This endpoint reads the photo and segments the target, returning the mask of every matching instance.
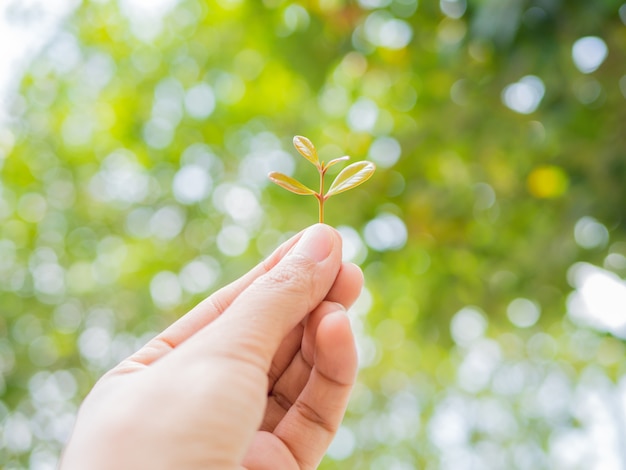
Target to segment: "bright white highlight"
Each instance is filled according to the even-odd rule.
[[[586,74],[597,70],[607,57],[608,53],[608,48],[605,42],[601,38],[594,36],[589,36],[578,39],[572,47],[572,57],[575,65],[581,72]]]
[[[75,0],[31,0],[27,2],[21,1],[6,1],[0,2],[0,42],[3,46],[0,50],[0,123],[5,119],[7,97],[12,96],[18,86],[24,72],[33,58],[58,30],[60,23],[81,3]],[[20,14],[22,8],[26,11],[36,11],[38,15],[27,22],[22,21],[16,22],[12,21],[9,10],[13,10],[13,14]]]
[[[523,114],[530,114],[536,110],[544,96],[545,92],[545,87],[542,80],[537,76],[529,75],[522,78],[517,82],[509,85],[502,91],[502,100],[505,105],[514,111]]]
[[[465,307],[457,312],[452,319],[450,325],[451,334],[454,340],[458,345],[467,346],[483,336],[486,330],[487,322],[484,316],[480,311],[473,307]]]
[[[228,256],[238,256],[245,252],[249,244],[249,235],[245,229],[236,225],[228,225],[223,227],[217,236],[217,240],[216,240],[218,248],[222,253]]]
[[[378,119],[379,109],[376,103],[367,98],[359,98],[350,108],[347,119],[349,127],[354,131],[359,131],[368,132],[372,131]]]
[[[407,22],[397,19],[382,11],[376,11],[368,16],[364,25],[364,30],[367,40],[374,45],[389,49],[401,49],[407,46],[412,38],[413,32],[411,27]]]
[[[131,152],[124,149],[115,151],[105,158],[101,165],[100,171],[94,175],[90,181],[89,186],[90,191],[93,197],[102,201],[116,201],[124,203],[134,203],[142,201],[147,195],[149,182],[149,178],[142,166],[137,163],[135,155]]]
[[[378,137],[371,145],[367,156],[381,168],[388,168],[394,165],[399,159],[401,155],[401,147],[397,140],[391,137]]]
[[[587,263],[576,263],[570,270],[568,274],[570,281],[577,289],[568,299],[568,313],[574,321],[590,326],[600,331],[608,332],[618,337],[626,339],[626,282],[613,273]]]
[[[522,298],[516,298],[507,306],[507,315],[512,324],[520,328],[527,328],[533,326],[538,321],[540,314],[540,310],[538,305],[528,299]]]
[[[213,182],[207,170],[199,165],[192,164],[183,166],[176,174],[173,181],[172,188],[175,198],[180,202],[184,204],[190,204],[198,202],[205,198],[209,193]]]
[[[168,271],[162,271],[154,276],[150,284],[150,290],[154,303],[161,308],[170,308],[179,304],[182,297],[182,289],[178,277],[175,273]]]
[[[343,261],[347,261],[355,263],[361,263],[367,255],[367,249],[358,232],[351,227],[347,226],[338,226],[337,228],[342,238],[343,243],[342,246],[342,257]]]
[[[120,8],[123,13],[131,22],[131,29],[138,38],[144,41],[149,42],[156,38],[161,31],[163,17],[176,6],[179,0],[120,0]]]
[[[353,454],[356,446],[356,439],[353,432],[348,428],[342,425],[338,430],[329,448],[327,453],[330,458],[334,460],[344,460]]]
[[[214,258],[207,256],[203,256],[190,262],[183,267],[179,275],[180,282],[184,290],[193,294],[201,293],[206,291],[215,284],[219,277],[221,272],[219,264]]]
[[[170,240],[177,236],[182,230],[186,220],[186,216],[184,212],[179,206],[173,205],[170,205],[160,208],[152,214],[149,223],[151,234],[157,238],[165,240]]]
[[[399,250],[406,244],[408,234],[404,222],[398,217],[392,214],[384,213],[371,221],[365,226],[364,233],[364,237],[367,244],[376,251]]]
[[[465,0],[440,0],[440,8],[443,13],[447,16],[454,19],[458,19],[462,17],[466,10],[467,6]]]
[[[215,95],[212,88],[207,84],[200,84],[191,88],[185,95],[185,107],[189,115],[200,120],[205,119],[211,115],[215,109],[216,101]]]
[[[578,220],[575,226],[574,235],[577,244],[583,248],[589,249],[604,246],[608,242],[609,236],[608,229],[602,224],[592,217],[585,216]]]

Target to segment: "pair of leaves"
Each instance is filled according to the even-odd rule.
[[[324,193],[324,177],[327,170],[332,166],[338,163],[349,159],[348,156],[339,157],[328,162],[320,162],[317,151],[311,141],[305,137],[301,136],[296,136],[293,140],[294,146],[302,156],[316,167],[320,177],[320,188],[317,192],[303,184],[294,178],[278,172],[272,172],[268,175],[270,180],[287,190],[296,194],[305,195],[314,195],[318,201],[319,211],[319,222],[324,223],[324,204],[327,199],[334,195],[351,189],[361,184],[371,177],[375,170],[375,165],[367,161],[363,161],[354,163],[345,168],[340,172],[332,183],[327,193]]]
[[[371,177],[375,170],[374,164],[367,161],[362,161],[351,164],[339,173],[331,185],[327,193],[323,195],[324,199],[348,190],[353,188],[361,184]],[[278,172],[271,172],[269,175],[270,180],[280,186],[296,194],[303,195],[314,195],[321,194],[306,186],[294,178]]]
[[[364,161],[354,163],[348,166],[341,171],[330,186],[327,193],[323,195],[325,199],[353,188],[368,180],[374,172],[375,168],[374,163]],[[319,193],[301,183],[296,179],[273,170],[269,175],[270,180],[286,190],[296,194],[308,195],[306,194],[315,195]]]
[[[322,186],[318,192],[306,186],[294,178],[278,172],[271,172],[269,175],[270,180],[283,188],[296,194],[305,195],[315,195],[321,200],[325,200],[332,196],[356,187],[369,179],[375,171],[375,165],[371,162],[365,161],[361,161],[352,164],[342,170],[337,176],[331,185],[327,193],[324,194]],[[348,156],[339,157],[330,161],[326,164],[320,161],[316,149],[310,140],[302,136],[296,136],[293,140],[294,146],[303,157],[316,166],[319,172],[322,176],[321,180],[323,183],[323,176],[328,168],[340,162],[348,160]]]

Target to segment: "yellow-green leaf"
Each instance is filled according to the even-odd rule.
[[[351,189],[361,184],[370,178],[375,171],[375,167],[374,163],[366,161],[361,161],[352,164],[342,170],[337,176],[331,185],[326,195],[328,197]]]
[[[293,178],[279,172],[271,172],[268,176],[271,181],[285,189],[296,194],[305,195],[312,195],[316,194],[316,192]]]
[[[309,161],[315,165],[319,167],[319,158],[316,150],[314,146],[311,141],[307,138],[302,136],[295,136],[293,139],[293,143],[298,152]]]
[[[344,156],[337,158],[330,161],[325,165],[324,166],[325,169],[327,169],[336,164],[340,162],[349,160],[350,157],[348,156]]]

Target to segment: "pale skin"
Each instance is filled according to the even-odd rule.
[[[341,261],[341,237],[331,227],[318,223],[284,243],[266,260],[239,279],[206,299],[134,354],[102,377],[81,406],[73,433],[62,458],[61,470],[138,469],[312,469],[318,466],[343,418],[357,371],[357,358],[354,338],[346,312],[361,291],[363,278],[359,267]]]

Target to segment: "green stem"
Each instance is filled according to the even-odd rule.
[[[324,193],[324,181],[325,169],[319,169],[320,179],[320,190],[317,197],[318,201],[319,209],[319,223],[324,223],[324,200],[325,202]]]

